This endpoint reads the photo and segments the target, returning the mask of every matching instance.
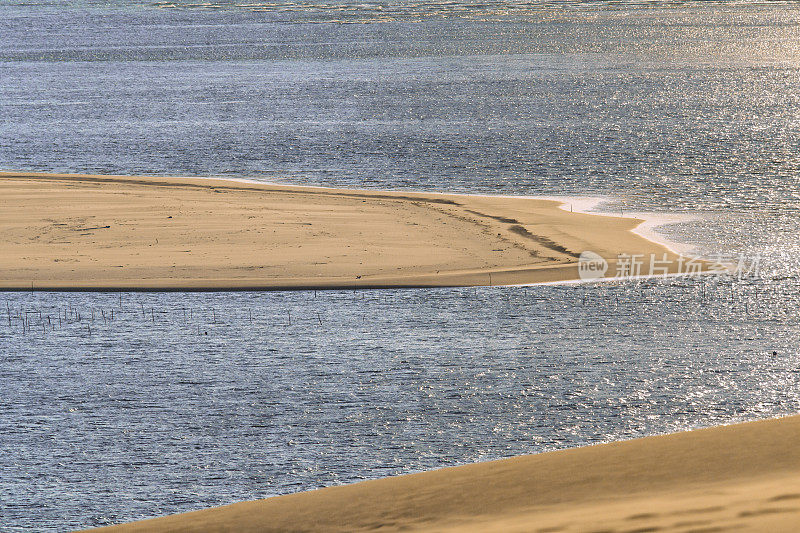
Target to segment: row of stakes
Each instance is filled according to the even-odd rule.
[[[112,308],[107,311],[103,309],[97,310],[93,308],[85,315],[70,306],[58,309],[58,313],[53,315],[43,314],[41,310],[12,310],[10,304],[6,302],[6,317],[8,327],[13,331],[15,321],[19,321],[21,334],[31,333],[40,329],[45,334],[48,329],[55,330],[56,326],[61,327],[65,324],[70,325],[77,323],[86,322],[87,334],[92,335],[92,325],[99,321],[106,326],[117,318],[120,313],[125,311],[123,307],[122,294],[119,298],[118,311]],[[148,311],[140,301],[139,310],[143,319],[150,319],[151,323],[156,323],[157,315],[164,314],[152,307]],[[176,310],[183,313],[183,322],[193,321],[194,309],[182,307]],[[702,283],[699,296],[701,306],[707,301],[706,283]],[[478,298],[477,287],[471,291],[463,291],[462,296],[466,298]],[[583,294],[581,302],[585,307],[593,298],[587,294]],[[286,325],[292,326],[292,313],[287,309],[286,314]],[[211,317],[212,323],[217,324],[216,310],[211,308]],[[323,323],[320,313],[316,312],[316,321],[321,327]],[[618,306],[620,305],[620,296],[615,293],[613,302]],[[253,323],[252,309],[248,309],[248,320]],[[734,288],[732,283],[730,289],[730,296],[734,299]],[[524,294],[528,295],[528,287],[523,287]],[[749,314],[749,307],[745,298],[745,306]],[[312,291],[316,299],[317,291]],[[198,325],[198,334],[203,334],[200,330]],[[32,322],[31,317],[35,317],[36,321]],[[510,302],[510,293],[506,295]]]
[[[98,323],[108,325],[118,319],[123,309],[116,310],[113,308],[108,310],[91,308],[88,312],[83,313],[76,309],[69,306],[58,309],[56,313],[49,314],[40,310],[12,310],[10,304],[6,301],[6,319],[9,330],[17,331],[15,324],[19,323],[19,331],[24,335],[40,331],[45,334],[65,325],[85,324],[87,335],[93,335],[92,325]],[[158,315],[166,314],[153,308],[145,309],[144,304],[140,304],[141,318],[156,324]],[[194,320],[194,308],[177,308],[177,312],[182,312],[183,322],[187,323]],[[293,321],[291,311],[287,309],[285,325],[291,326]],[[216,309],[211,309],[211,320],[213,324],[218,324]],[[323,325],[321,314],[317,311],[314,319],[319,325]],[[254,321],[252,309],[248,309],[248,319],[251,323]],[[198,335],[208,333],[201,332],[199,324],[197,330]]]

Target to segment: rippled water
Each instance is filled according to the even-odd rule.
[[[800,7],[539,10],[537,15],[501,22],[438,18],[417,23],[329,24],[290,23],[247,10],[79,9],[2,6],[0,10],[0,161],[3,167],[50,171],[242,176],[328,185],[525,194],[608,194],[645,209],[796,209],[800,200],[798,188]]]
[[[0,320],[0,339],[6,348],[0,367],[3,390],[3,460],[0,464],[2,522],[8,531],[99,525],[394,474],[708,425],[789,413],[800,409],[800,367],[797,284],[756,281],[740,283],[712,280],[657,280],[640,283],[499,288],[342,292],[173,294],[6,294],[11,320]],[[22,316],[29,322],[23,335]]]
[[[608,210],[691,214],[700,218],[661,230],[707,254],[744,252],[764,255],[759,279],[656,280],[615,284],[404,291],[201,294],[0,294],[0,531],[62,530],[134,519],[410,471],[795,412],[798,407],[798,331],[800,82],[800,9],[795,2],[621,2],[274,2],[6,2],[0,5],[0,169],[247,177],[304,184],[505,194],[605,196]]]

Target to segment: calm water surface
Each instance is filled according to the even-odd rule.
[[[0,531],[69,530],[443,466],[798,412],[798,336],[800,81],[800,7],[796,3],[510,2],[210,2],[42,2],[0,4],[0,169],[242,177],[313,185],[504,194],[604,196],[610,211],[692,214],[700,219],[662,229],[670,237],[706,254],[743,252],[763,255],[757,279],[657,280],[609,284],[407,291],[174,294],[0,293]]]

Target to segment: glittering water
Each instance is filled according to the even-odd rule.
[[[654,280],[641,283],[405,291],[202,294],[1,294],[0,314],[0,530],[62,530],[148,517],[373,477],[798,411],[798,335],[800,82],[800,8],[794,3],[660,2],[274,2],[5,2],[0,7],[0,168],[51,171],[229,176],[332,186],[513,194],[606,196],[608,210],[690,213],[703,217],[662,231],[705,252],[764,254],[760,279]]]
[[[641,206],[663,209],[798,208],[798,190],[800,7],[540,10],[505,22],[440,18],[413,23],[327,24],[290,23],[249,10],[79,9],[0,6],[0,161],[3,167],[48,171],[245,176],[339,186],[433,189],[491,193],[609,194]]]
[[[715,279],[655,281],[639,283],[501,288],[300,293],[122,294],[7,294],[12,324],[0,319],[0,340],[6,348],[1,362],[3,459],[0,470],[3,523],[7,531],[99,525],[394,474],[708,425],[789,413],[800,409],[800,331],[797,301],[797,284],[756,281],[735,284]]]

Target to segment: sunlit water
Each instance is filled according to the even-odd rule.
[[[606,211],[680,213],[700,218],[661,230],[706,255],[746,253],[763,256],[757,279],[658,280],[609,284],[407,291],[177,294],[88,294],[10,293],[0,295],[0,530],[64,530],[153,516],[369,478],[714,424],[792,413],[800,410],[798,334],[800,83],[800,9],[795,3],[689,2],[679,8],[651,2],[480,2],[211,2],[24,2],[0,4],[0,169],[241,177],[315,185],[504,194],[604,196]]]

